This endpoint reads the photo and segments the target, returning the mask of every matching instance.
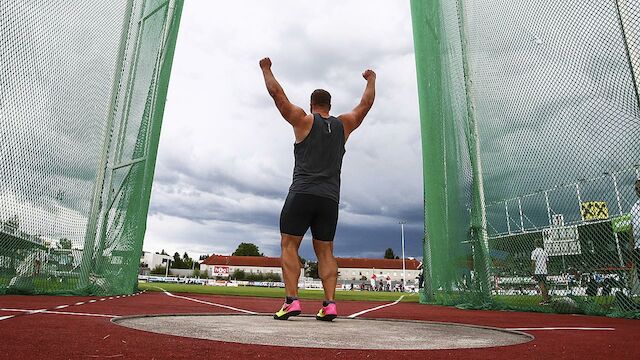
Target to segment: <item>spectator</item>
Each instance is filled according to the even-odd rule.
[[[536,248],[532,251],[531,256],[531,264],[533,272],[533,276],[537,283],[540,288],[543,300],[539,305],[545,305],[549,304],[550,299],[548,294],[547,281],[547,267],[548,255],[544,249],[542,245],[542,239],[538,238],[535,241]]]

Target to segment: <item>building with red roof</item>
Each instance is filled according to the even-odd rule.
[[[248,274],[263,274],[270,273],[281,274],[281,261],[279,257],[243,256],[235,256],[213,255],[203,261],[200,266],[201,271],[205,272],[210,276],[228,276],[237,270],[241,270]],[[339,280],[351,281],[356,280],[365,280],[370,278],[375,274],[377,278],[389,278],[393,281],[402,281],[403,262],[402,259],[378,259],[356,258],[336,258],[339,269]],[[421,271],[421,267],[422,263],[418,260],[413,258],[405,259],[405,265],[407,281],[411,281],[417,277]],[[301,277],[304,277],[304,273],[301,269]]]

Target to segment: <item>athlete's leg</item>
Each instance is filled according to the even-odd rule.
[[[298,297],[298,283],[301,267],[298,252],[303,236],[292,235],[281,233],[281,258],[283,278],[285,285],[285,294],[289,297]]]
[[[298,250],[304,235],[309,227],[312,218],[313,210],[307,196],[303,194],[290,193],[287,197],[281,213],[280,220],[281,246],[281,263],[283,278],[285,285],[286,296],[291,297],[297,297],[298,289],[297,289],[300,272],[300,262],[298,254]]]
[[[326,300],[330,301],[334,301],[338,272],[338,267],[337,262],[333,254],[333,241],[325,241],[313,239],[313,245],[318,261],[318,272],[322,282]]]

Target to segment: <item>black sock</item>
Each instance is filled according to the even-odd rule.
[[[285,301],[287,304],[291,304],[293,301],[298,300],[298,299],[299,298],[295,297],[286,296],[286,300]]]
[[[332,303],[335,304],[335,301],[330,301],[327,300],[323,301],[323,307],[325,307]]]

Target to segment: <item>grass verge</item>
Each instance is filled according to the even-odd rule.
[[[269,288],[249,286],[228,287],[220,286],[208,286],[189,284],[157,283],[147,283],[141,282],[137,285],[140,290],[157,291],[161,291],[158,287],[172,293],[184,293],[235,296],[244,296],[274,298],[284,298],[284,288]],[[395,301],[403,294],[396,292],[344,291],[336,291],[336,301],[352,300],[357,301],[384,301],[388,302]],[[322,300],[324,298],[322,290],[305,290],[301,289],[298,296],[302,299]],[[419,298],[416,293],[405,294],[401,302],[418,302]]]

